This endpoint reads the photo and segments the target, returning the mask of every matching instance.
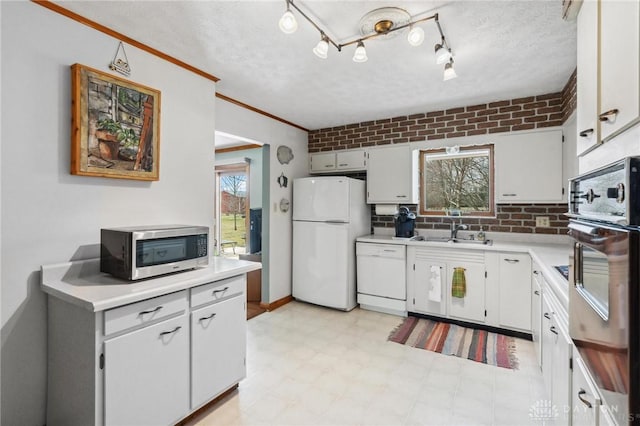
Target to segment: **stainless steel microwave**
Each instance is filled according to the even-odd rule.
[[[209,259],[208,252],[209,228],[201,226],[171,225],[163,226],[148,226],[101,229],[101,247],[100,270],[120,278],[131,280],[146,278],[208,265]]]

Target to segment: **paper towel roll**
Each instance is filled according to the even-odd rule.
[[[398,205],[396,204],[376,204],[375,207],[375,211],[377,215],[394,215],[398,213]]]

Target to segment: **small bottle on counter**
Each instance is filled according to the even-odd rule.
[[[481,225],[479,232],[477,234],[476,239],[480,241],[484,241],[485,239],[485,233],[482,226]]]

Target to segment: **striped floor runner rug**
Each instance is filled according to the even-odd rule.
[[[518,362],[515,352],[515,338],[482,330],[478,330],[447,323],[413,317],[407,317],[400,325],[393,330],[388,339],[393,342],[431,351],[451,355],[505,368],[518,369]]]

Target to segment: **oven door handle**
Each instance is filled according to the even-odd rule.
[[[590,226],[585,224],[570,222],[568,226],[570,230],[594,236],[598,236],[600,228],[596,226]]]
[[[573,283],[576,288],[583,287],[583,248],[581,243],[577,242],[574,245],[574,257],[573,255],[574,262],[573,266],[574,274],[574,283]]]

